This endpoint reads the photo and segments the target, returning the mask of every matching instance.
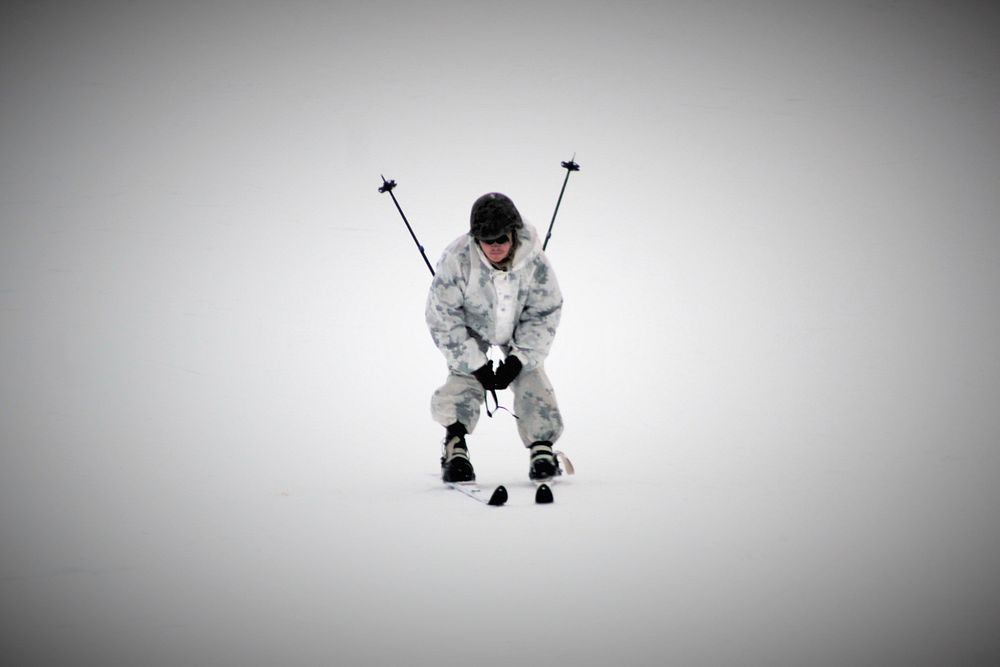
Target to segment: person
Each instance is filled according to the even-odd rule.
[[[471,208],[469,232],[454,240],[443,253],[429,291],[424,314],[434,343],[444,356],[449,370],[446,382],[432,394],[431,411],[434,420],[446,428],[441,463],[444,482],[475,481],[475,474],[465,436],[474,433],[487,392],[511,388],[514,398],[514,412],[521,441],[529,450],[529,477],[540,481],[561,473],[553,447],[564,429],[553,388],[543,366],[558,328],[563,301],[556,277],[534,227],[524,222],[510,197],[493,191],[478,198]],[[494,367],[487,354],[492,346],[498,347],[505,358]]]

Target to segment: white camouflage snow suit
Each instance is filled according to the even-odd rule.
[[[506,356],[515,354],[524,366],[511,385],[519,434],[526,447],[537,441],[556,442],[562,431],[563,425],[552,387],[542,366],[552,344],[561,315],[562,297],[554,272],[542,250],[538,234],[532,226],[525,224],[516,230],[518,239],[509,270],[495,269],[472,236],[465,234],[448,246],[438,264],[427,299],[425,316],[433,341],[446,358],[449,374],[447,382],[433,394],[431,404],[433,419],[445,427],[460,421],[471,434],[479,418],[485,390],[471,373],[488,362],[487,352],[492,344],[498,346]]]

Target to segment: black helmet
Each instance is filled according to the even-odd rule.
[[[489,193],[482,196],[475,201],[472,207],[470,219],[470,235],[478,239],[486,239],[495,238],[507,232],[523,227],[521,216],[510,198],[500,193]]]

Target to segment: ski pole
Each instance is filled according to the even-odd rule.
[[[561,162],[561,166],[567,170],[560,194],[543,244],[543,251],[545,250],[552,234],[552,230],[559,208],[570,174],[575,171],[579,171],[580,165],[575,162],[575,153],[571,161],[565,161]]]
[[[383,184],[379,189],[380,194],[388,192],[401,216],[413,240],[421,254],[425,263],[433,278],[435,274],[432,266],[427,257],[424,248],[419,242],[411,226],[401,208],[392,191],[397,185],[394,180],[387,180],[382,175]]]

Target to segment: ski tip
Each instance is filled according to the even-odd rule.
[[[536,488],[535,502],[539,504],[549,504],[553,502],[554,498],[550,488],[547,484],[543,483]]]
[[[495,506],[502,506],[508,501],[508,493],[506,489],[502,484],[496,487],[488,502],[488,505]]]

